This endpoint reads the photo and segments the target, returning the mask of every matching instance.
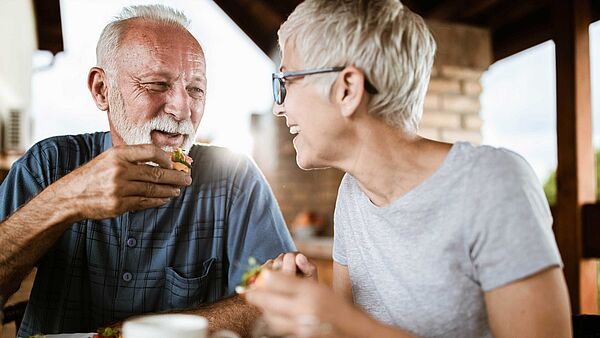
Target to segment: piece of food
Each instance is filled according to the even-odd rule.
[[[97,330],[97,334],[92,337],[95,338],[104,338],[109,337],[116,338],[120,338],[122,337],[121,333],[119,329],[108,327],[104,327],[106,328],[100,328]]]
[[[171,153],[171,160],[173,163],[173,169],[174,169],[188,173],[189,173],[192,167],[191,164],[193,160],[190,156],[186,155],[181,148],[177,149]]]
[[[240,282],[236,288],[235,291],[239,294],[246,292],[249,287],[256,283],[259,279],[261,270],[261,266],[257,264],[257,260],[253,257],[249,257],[248,263],[249,267],[247,271],[243,274]]]

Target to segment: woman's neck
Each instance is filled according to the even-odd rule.
[[[443,163],[452,145],[422,138],[418,136],[408,136],[398,129],[383,123],[374,123],[364,128],[359,128],[350,151],[343,161],[336,166],[352,175],[358,182],[361,188],[374,204],[378,206],[385,206],[404,195],[419,185],[434,173]]]

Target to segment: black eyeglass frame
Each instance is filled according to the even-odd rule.
[[[279,105],[283,104],[286,95],[285,80],[286,78],[303,76],[341,71],[347,67],[344,66],[338,66],[334,67],[328,67],[315,69],[311,69],[300,71],[292,71],[278,72],[272,73],[272,81],[273,97],[276,104]],[[365,78],[365,90],[369,93],[373,95],[378,93],[377,89]]]

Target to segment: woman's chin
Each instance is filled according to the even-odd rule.
[[[298,152],[297,151],[296,160],[297,166],[301,169],[305,170],[309,170],[320,169],[328,168],[329,166],[325,164],[315,160],[302,155]]]

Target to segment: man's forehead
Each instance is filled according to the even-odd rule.
[[[130,40],[119,49],[118,62],[122,67],[142,73],[150,72],[157,73],[177,72],[183,70],[190,73],[185,76],[190,76],[205,77],[205,58],[202,50],[198,44],[187,44],[183,41],[177,42],[163,41],[159,41],[152,39],[146,39],[142,38]]]

